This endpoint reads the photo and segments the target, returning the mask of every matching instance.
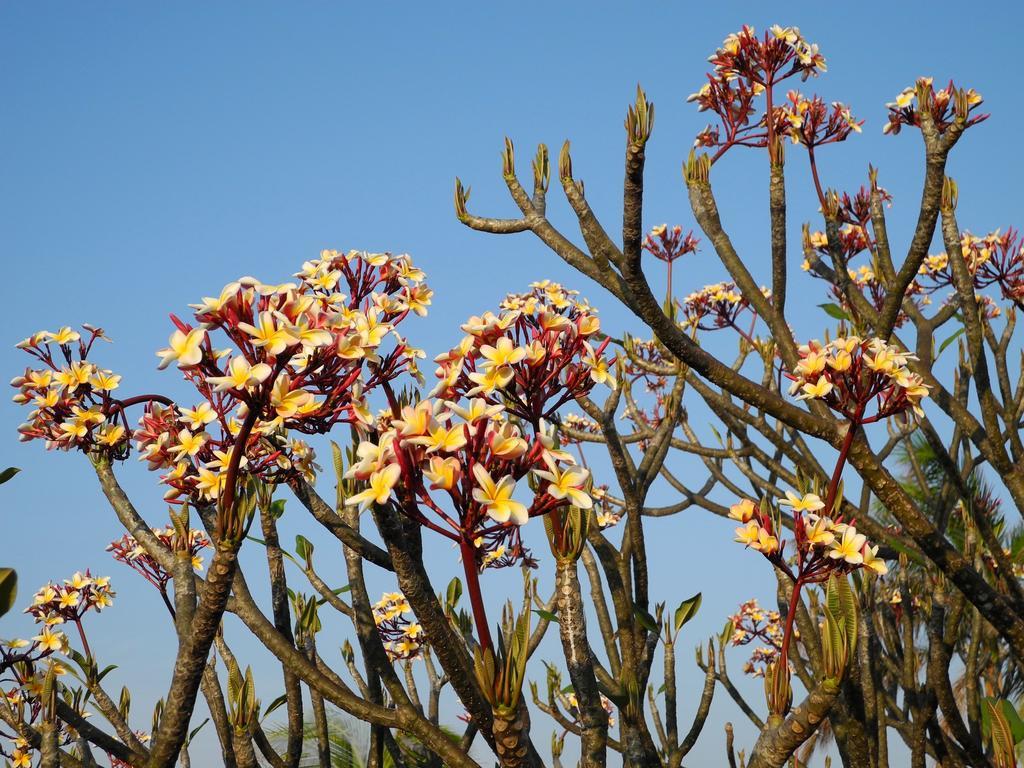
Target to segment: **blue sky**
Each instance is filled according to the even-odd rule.
[[[1016,223],[1023,156],[1015,145],[1024,116],[1013,48],[1005,42],[1024,18],[1016,3],[987,3],[984,12],[966,14],[962,5],[866,2],[844,8],[810,3],[770,17],[737,3],[400,4],[298,3],[61,4],[8,2],[0,5],[0,154],[0,262],[4,265],[2,367],[13,377],[27,362],[11,345],[36,329],[88,322],[103,326],[117,343],[102,349],[104,363],[125,375],[125,390],[184,393],[173,372],[156,372],[154,352],[170,334],[167,316],[244,273],[277,283],[323,247],[408,251],[427,272],[436,293],[432,314],[409,331],[433,355],[458,340],[458,323],[544,276],[582,289],[602,310],[607,329],[636,328],[604,292],[571,273],[529,235],[502,238],[471,232],[454,220],[451,201],[454,176],[473,186],[471,209],[490,216],[514,213],[499,176],[502,137],[513,137],[524,175],[535,143],[572,140],[574,169],[611,232],[620,203],[624,112],[639,81],[658,108],[648,156],[646,227],[666,221],[692,227],[679,170],[694,135],[707,121],[684,99],[701,85],[707,55],[741,23],[798,25],[826,55],[830,72],[805,88],[848,103],[866,122],[863,135],[821,153],[824,182],[851,191],[865,181],[868,162],[881,168],[880,181],[895,197],[889,228],[894,242],[905,243],[917,204],[923,150],[914,132],[883,138],[884,104],[922,73],[978,88],[994,117],[968,133],[949,165],[961,188],[961,226],[980,232]],[[107,657],[135,693],[137,725],[147,728],[150,705],[166,686],[172,647],[150,629],[166,619],[148,586],[102,552],[119,533],[82,456],[53,455],[15,441],[21,410],[7,401],[0,414],[0,466],[17,465],[25,472],[4,488],[2,560],[19,568],[25,590],[86,567],[113,575],[120,600],[90,625]],[[705,605],[682,639],[683,648],[720,629],[727,614],[749,595],[771,601],[765,565],[730,543],[731,528],[696,511],[651,524],[656,598],[673,604],[701,589]],[[735,151],[716,168],[714,178],[727,228],[756,276],[767,276],[765,158]],[[824,319],[815,285],[799,275],[791,298],[795,326],[806,335],[821,335]],[[793,151],[788,172],[793,239],[815,208],[802,159]],[[693,763],[721,758],[722,722],[741,717],[721,690]],[[121,473],[142,511],[156,524],[166,519],[154,480],[133,463]],[[677,274],[681,293],[722,278],[722,269],[706,247]],[[264,702],[277,696],[277,676],[254,645],[238,638],[235,648],[261,670]],[[439,575],[452,573],[455,554],[438,545],[429,564]],[[552,191],[551,216],[569,232],[568,206]],[[698,677],[688,654],[681,654],[680,678],[695,691]],[[285,522],[287,536],[309,527],[295,509]],[[0,637],[26,632],[25,622],[7,616]],[[494,581],[495,604],[515,582]],[[339,626],[324,642],[335,650],[343,637]]]

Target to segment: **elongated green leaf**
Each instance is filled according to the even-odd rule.
[[[962,327],[955,332],[941,343],[936,354],[936,358],[960,336],[964,333],[965,329]]]
[[[555,613],[541,609],[534,609],[533,613],[537,614],[540,618],[555,623],[559,623],[558,617]]]
[[[455,577],[448,584],[446,592],[446,604],[448,608],[454,610],[461,598],[463,589],[462,584],[459,578]]]
[[[17,474],[21,471],[20,468],[13,467],[9,467],[0,472],[0,484],[4,484],[11,479]]]
[[[1014,744],[1024,741],[1024,722],[1011,702],[993,697],[984,697],[982,701],[982,732],[985,737],[992,735],[992,726],[991,707],[1001,714]]]
[[[261,720],[265,720],[271,713],[282,706],[287,703],[287,694],[282,694],[270,702],[263,714]]]
[[[186,740],[185,743],[186,746],[191,743],[194,738],[209,721],[209,718],[205,718],[199,725],[190,731]]]
[[[846,576],[836,576],[835,581],[835,587],[840,613],[836,618],[843,622],[849,653],[853,654],[858,636],[858,609],[857,602]]]
[[[1011,730],[999,702],[988,700],[985,708],[989,710],[990,718],[991,739],[994,751],[997,757],[1002,756],[1014,756],[1014,742]]]

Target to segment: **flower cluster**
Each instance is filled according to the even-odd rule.
[[[749,310],[753,320],[757,319],[748,301],[739,291],[735,283],[730,281],[705,286],[701,289],[686,296],[681,306],[684,319],[681,325],[691,329],[714,330],[730,327],[738,329],[737,320],[744,312]],[[762,294],[769,298],[771,294],[769,289],[761,287]]]
[[[964,260],[974,283],[975,290],[982,290],[993,285],[999,285],[1003,298],[1013,301],[1024,308],[1024,241],[1015,229],[1010,228],[1004,233],[1000,229],[983,236],[978,236],[965,231],[962,235],[960,245]],[[927,292],[933,292],[941,288],[955,285],[948,255],[943,252],[927,256],[918,272]],[[982,301],[987,297],[979,297]]]
[[[888,292],[876,273],[870,266],[862,265],[856,269],[848,268],[847,272],[850,284],[858,290],[865,299],[877,312],[881,312],[886,302]],[[912,279],[905,292],[905,301],[910,301],[920,309],[930,304],[932,300],[927,294],[920,282]],[[850,304],[845,293],[841,287],[836,285],[830,285],[830,292],[847,313],[851,311]],[[900,328],[908,321],[909,317],[904,310],[900,308],[896,317],[895,327]]]
[[[793,381],[789,394],[796,394],[798,399],[821,399],[833,409],[859,424],[867,424],[911,410],[922,416],[921,400],[928,395],[928,389],[919,376],[908,369],[908,362],[915,357],[879,339],[862,339],[856,336],[837,337],[823,345],[815,340],[799,348],[800,359],[793,372],[785,374]],[[866,415],[866,408],[873,399],[877,403],[874,414]]]
[[[520,418],[536,429],[542,420],[551,420],[563,404],[589,393],[597,382],[614,386],[615,379],[603,354],[610,340],[598,340],[600,323],[593,308],[556,284],[546,282],[533,284],[529,293],[508,295],[498,316],[490,312],[471,318],[462,327],[466,334],[458,346],[436,358],[438,383],[430,394],[452,400],[464,397],[480,397],[490,404],[502,404],[510,415]]]
[[[757,97],[768,93],[769,99],[774,85],[798,74],[805,80],[826,70],[825,61],[815,44],[808,43],[797,28],[774,26],[759,39],[753,27],[745,26],[738,32],[728,36],[721,47],[709,59],[714,68],[701,90],[689,96],[688,101],[697,103],[699,111],[714,111],[720,119],[724,134],[716,127],[709,126],[696,137],[695,146],[719,147],[718,156],[734,145],[765,147],[769,137],[766,115],[753,119],[759,110],[753,103]],[[773,115],[772,130],[780,116]]]
[[[87,654],[89,650],[82,623],[83,616],[91,610],[98,612],[112,604],[115,593],[111,590],[108,577],[93,577],[87,569],[85,574],[78,572],[60,584],[51,582],[38,590],[34,596],[32,604],[24,610],[41,626],[40,633],[32,638],[32,642],[16,641],[18,647],[28,647],[31,652],[52,652],[65,653],[69,646],[65,633],[55,628],[66,623],[75,624]]]
[[[799,577],[804,584],[825,581],[835,571],[849,571],[863,567],[882,575],[887,572],[887,565],[877,555],[878,547],[870,545],[863,534],[858,533],[854,525],[843,522],[841,517],[831,518],[821,513],[827,505],[815,492],[799,495],[787,491],[787,499],[780,504],[792,508],[794,541]],[[729,517],[741,523],[735,532],[737,542],[763,554],[774,563],[781,564],[785,542],[778,539],[780,529],[779,518],[771,514],[765,502],[759,507],[751,500],[745,499],[730,507]]]
[[[734,647],[746,646],[758,640],[764,644],[755,648],[744,667],[744,672],[755,677],[763,676],[767,667],[776,661],[782,644],[783,634],[782,620],[778,611],[762,609],[756,599],[750,599],[740,605],[739,610],[730,617],[733,629],[729,643]]]
[[[27,421],[18,428],[22,441],[42,439],[48,449],[100,451],[117,458],[124,458],[128,449],[128,431],[121,404],[112,394],[120,386],[121,376],[93,364],[87,359],[96,340],[106,338],[102,329],[86,325],[80,332],[66,326],[56,332],[40,331],[16,345],[42,363],[42,367],[26,369],[24,374],[13,379],[11,383],[18,391],[13,400],[17,403],[32,408]]]
[[[556,446],[553,430],[543,427],[532,436],[506,415],[505,407],[476,397],[463,406],[454,401],[426,400],[405,407],[385,426],[380,424],[374,440],[363,440],[356,449],[356,459],[345,476],[362,482],[364,489],[347,497],[346,503],[364,508],[392,500],[403,513],[453,539],[476,543],[477,555],[490,562],[504,562],[508,555],[522,556],[517,527],[562,505],[569,504],[588,509],[594,504],[587,491],[589,472],[575,464],[571,456]],[[515,498],[516,484],[529,475],[537,489],[529,506]],[[431,511],[447,528],[439,527],[424,515]],[[500,561],[486,555],[503,547]]]
[[[50,626],[66,622],[77,622],[90,610],[100,611],[104,608],[112,605],[115,594],[110,587],[110,577],[93,577],[87,569],[85,575],[78,571],[69,579],[65,579],[62,584],[50,583],[39,589],[33,597],[33,603],[24,611],[34,617],[37,622]],[[55,617],[60,619],[54,622]]]
[[[766,85],[798,74],[805,80],[826,70],[825,61],[816,44],[809,44],[801,34],[799,28],[774,25],[759,39],[753,26],[744,25],[739,32],[728,35],[721,46],[709,59],[716,74],[730,80],[742,79]]]
[[[831,109],[818,95],[808,98],[794,89],[787,94],[787,104],[779,108],[776,120],[779,124],[780,133],[788,134],[794,144],[801,144],[809,148],[845,141],[852,132],[861,133],[863,120],[858,121],[852,114],[849,107],[839,102],[832,102]]]
[[[111,543],[107,548],[115,560],[130,567],[163,592],[173,575],[167,571],[155,560],[151,557],[132,535],[126,534],[120,539]],[[173,551],[188,551],[193,568],[197,571],[203,571],[203,559],[199,552],[211,545],[205,533],[197,529],[189,529],[187,541],[183,541],[173,527],[155,528],[151,532],[164,546]]]
[[[669,228],[667,223],[653,227],[643,240],[643,248],[661,261],[671,264],[677,259],[687,254],[696,252],[700,240],[694,237],[692,231],[683,236],[681,226],[677,225]]]
[[[927,113],[938,133],[943,134],[954,122],[962,121],[964,129],[988,119],[988,114],[974,114],[984,99],[973,89],[956,88],[951,80],[944,89],[936,90],[931,77],[921,77],[914,85],[903,90],[894,101],[886,105],[889,111],[888,121],[883,128],[883,133],[897,135],[904,125],[920,127],[922,114]]]
[[[395,328],[409,313],[424,314],[432,296],[420,272],[405,255],[323,251],[319,259],[304,263],[294,282],[270,286],[248,277],[227,285],[218,296],[194,305],[195,327],[171,316],[177,328],[165,349],[160,350],[161,368],[175,362],[203,399],[191,410],[150,402],[135,434],[141,456],[153,470],[167,470],[161,479],[169,488],[166,498],[175,502],[183,497],[206,502],[217,499],[224,487],[235,442],[246,442],[238,469],[276,483],[297,474],[311,480],[317,468],[313,451],[306,442],[290,437],[289,431],[311,434],[324,433],[340,422],[365,428],[373,421],[365,400],[367,392],[407,371],[416,373],[416,358],[422,354],[408,345]],[[215,331],[224,334],[231,346],[223,349],[212,346]]]
[[[843,259],[847,262],[860,254],[873,248],[874,244],[864,226],[851,223],[845,223],[838,229],[838,248]],[[804,246],[805,252],[811,251],[818,259],[829,257],[830,253],[830,244],[827,235],[822,231],[806,232]],[[811,268],[810,260],[805,260],[802,268],[806,271]]]
[[[425,637],[422,625],[406,616],[411,614],[411,607],[401,592],[383,593],[381,600],[374,604],[372,610],[375,623],[390,660],[405,660],[417,658],[425,642]]]

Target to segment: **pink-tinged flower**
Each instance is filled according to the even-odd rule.
[[[279,355],[289,347],[298,344],[298,339],[289,331],[287,318],[281,314],[270,311],[262,311],[255,324],[251,324],[243,322],[238,324],[238,329],[248,334],[253,345],[264,349],[268,355],[275,356]]]
[[[749,522],[755,514],[757,509],[753,501],[749,499],[744,499],[730,507],[728,515],[730,518],[745,524]]]
[[[790,491],[786,491],[786,501],[779,502],[783,505],[792,507],[794,512],[816,512],[824,508],[824,503],[817,494],[811,493],[798,496]]]
[[[461,475],[461,463],[456,459],[451,457],[445,458],[434,456],[430,460],[429,467],[423,470],[423,474],[431,483],[430,489],[450,490],[454,487]]]
[[[777,538],[755,520],[751,520],[746,525],[736,529],[736,541],[743,544],[749,548],[760,552],[766,556],[770,556],[779,550],[779,543]]]
[[[202,328],[195,328],[185,333],[180,329],[176,329],[169,339],[169,346],[156,353],[161,359],[158,369],[164,369],[172,362],[177,361],[178,368],[186,368],[200,364],[203,356],[202,344],[206,337],[206,330]]]
[[[832,529],[832,523],[830,519],[826,517],[812,515],[804,521],[804,539],[810,546],[828,546],[832,544],[835,538],[835,534]]]
[[[546,462],[549,471],[539,470],[533,470],[536,476],[549,481],[546,492],[549,496],[558,500],[566,499],[573,505],[582,509],[589,509],[594,505],[590,495],[582,489],[589,476],[589,470],[576,466],[570,466],[561,471],[554,461],[548,458]]]
[[[250,364],[242,355],[231,359],[226,374],[222,376],[211,376],[207,378],[208,383],[213,384],[215,393],[233,390],[244,391],[261,383],[267,379],[272,372],[270,366],[264,363]]]
[[[887,565],[883,559],[877,557],[878,547],[877,545],[873,547],[866,542],[861,550],[862,560],[862,566],[871,570],[880,575],[884,575],[888,573],[888,569]]]
[[[832,559],[841,560],[853,565],[861,565],[865,561],[862,552],[866,543],[866,537],[858,533],[854,527],[848,525],[843,532],[841,538],[834,541],[828,555]]]
[[[391,464],[378,471],[373,472],[368,479],[368,487],[361,492],[350,497],[345,500],[345,505],[359,505],[361,511],[374,504],[382,504],[387,501],[401,474],[401,468],[396,464]]]

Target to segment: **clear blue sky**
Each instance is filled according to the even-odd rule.
[[[157,373],[153,353],[169,335],[167,316],[243,273],[278,282],[323,247],[410,251],[437,291],[433,311],[412,333],[433,355],[457,340],[457,324],[535,279],[549,276],[580,288],[604,310],[606,328],[631,327],[605,293],[571,274],[529,235],[499,238],[467,231],[452,216],[453,176],[473,185],[472,209],[493,216],[513,213],[499,176],[503,135],[515,139],[524,174],[535,142],[573,140],[575,172],[613,233],[621,188],[624,111],[639,81],[657,105],[656,127],[648,152],[646,227],[666,221],[692,227],[679,170],[694,135],[706,122],[684,98],[701,84],[707,55],[741,23],[798,25],[826,55],[830,72],[806,88],[846,102],[867,121],[863,135],[821,154],[825,183],[851,191],[864,182],[869,161],[881,168],[880,180],[895,196],[890,237],[903,244],[917,205],[922,150],[915,132],[883,139],[884,104],[923,73],[976,87],[993,119],[968,133],[950,164],[961,190],[960,222],[977,232],[1019,223],[1022,106],[1016,51],[1009,41],[1024,20],[1018,4],[901,3],[803,4],[773,16],[748,13],[740,3],[397,3],[72,4],[7,2],[0,5],[0,255],[4,316],[0,362],[10,378],[27,362],[11,345],[36,329],[87,322],[104,326],[117,343],[102,349],[102,361],[125,375],[125,390],[183,392],[172,371]],[[0,416],[0,466],[19,465],[25,472],[4,488],[1,563],[19,568],[25,597],[35,585],[86,567],[113,575],[118,604],[89,624],[104,657],[134,689],[137,727],[148,727],[150,705],[165,690],[173,649],[151,629],[167,619],[149,587],[102,552],[119,533],[82,456],[45,454],[39,445],[19,446],[14,431],[23,414],[7,400]],[[771,602],[767,567],[731,543],[731,527],[695,512],[652,524],[655,599],[674,603],[702,589],[705,607],[681,640],[685,649],[720,628],[727,614],[749,595]],[[755,274],[766,277],[765,159],[735,152],[714,172],[725,221]],[[721,690],[692,765],[721,760],[722,722],[741,717]],[[122,473],[140,508],[156,524],[165,520],[155,480],[133,463]],[[794,161],[789,174],[794,233],[815,211],[802,161]],[[723,275],[706,248],[682,270],[680,291],[690,291]],[[252,644],[236,639],[236,649],[256,665],[265,703],[279,693],[277,676]],[[821,335],[818,293],[794,318],[802,333]],[[455,554],[438,545],[429,565],[440,574],[452,572]],[[695,695],[698,677],[688,653],[681,653],[680,678]],[[328,660],[337,661],[340,624],[323,641]],[[0,636],[25,633],[25,621],[7,617]],[[552,191],[552,217],[568,225],[565,203]],[[286,518],[286,536],[308,526],[295,509]],[[800,276],[791,302],[796,309],[812,283]],[[513,581],[496,579],[494,602]]]

